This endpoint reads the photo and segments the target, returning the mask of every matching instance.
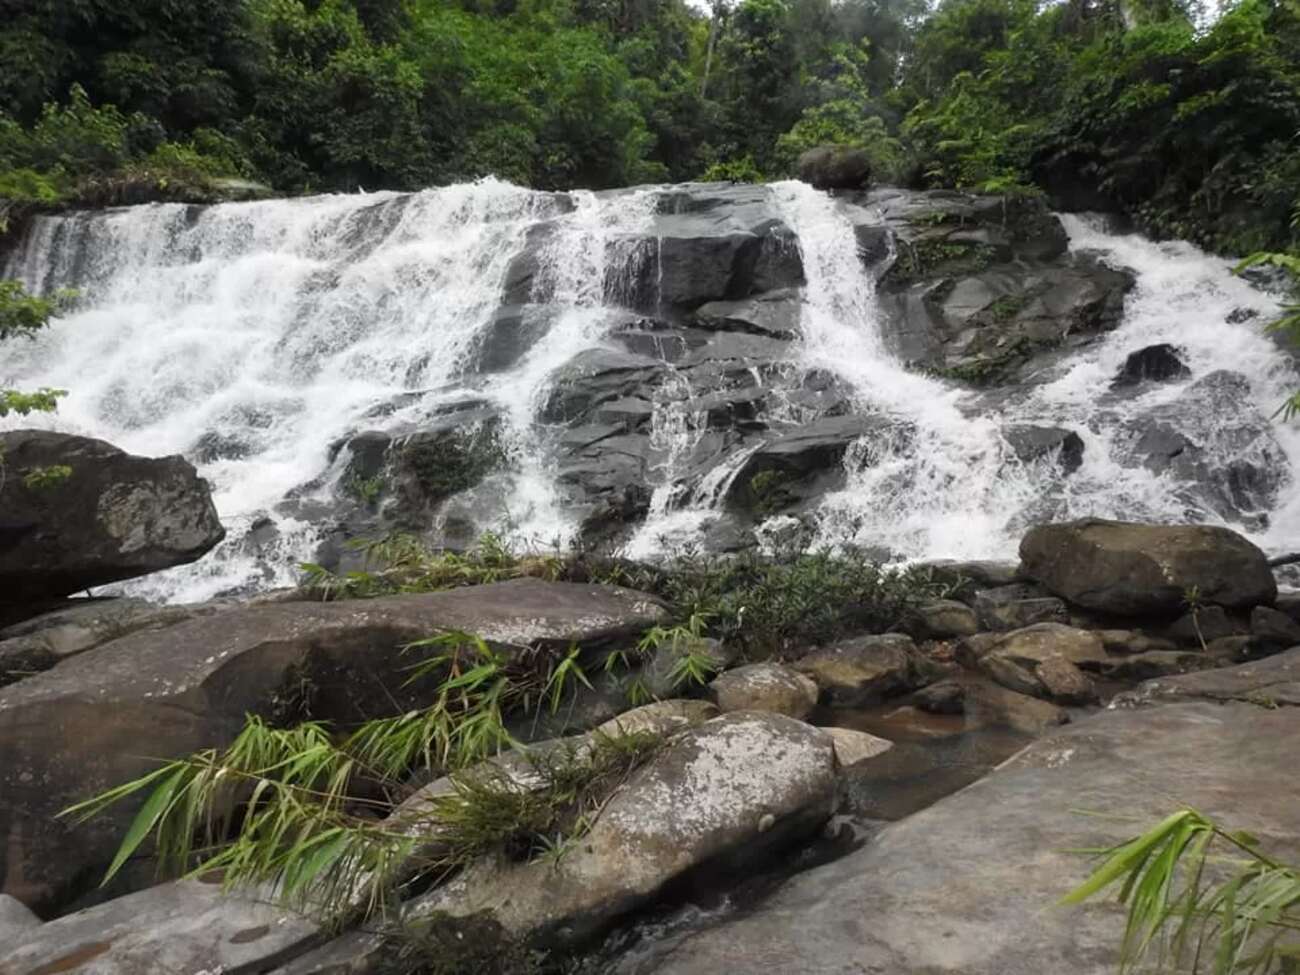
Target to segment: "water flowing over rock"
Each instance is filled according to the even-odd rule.
[[[14,382],[70,389],[58,414],[38,421],[150,454],[184,453],[210,483],[229,538],[201,563],[128,584],[130,592],[184,602],[292,583],[300,561],[347,566],[345,541],[400,529],[460,548],[488,528],[535,546],[582,541],[644,558],[685,541],[728,550],[756,544],[756,527],[792,515],[822,544],[851,543],[901,559],[1008,558],[1029,523],[1089,516],[1230,524],[1272,550],[1300,549],[1300,493],[1293,490],[1300,435],[1266,420],[1297,380],[1288,359],[1240,311],[1264,321],[1278,305],[1196,248],[1107,233],[1083,218],[1052,216],[1041,204],[956,193],[881,189],[824,194],[804,184],[651,186],[605,192],[541,193],[490,180],[410,194],[381,193],[199,206],[166,205],[35,217],[2,268],[39,293],[70,285],[83,293],[78,309],[11,353]],[[1141,382],[1110,389],[1132,356]],[[1182,370],[1150,350],[1175,345]]]

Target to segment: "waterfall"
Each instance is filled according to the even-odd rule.
[[[287,494],[327,496],[330,446],[357,429],[398,429],[467,394],[459,374],[477,336],[499,305],[504,273],[534,227],[554,225],[533,288],[547,293],[557,316],[544,337],[514,368],[487,381],[482,393],[502,407],[508,445],[520,469],[504,515],[531,537],[567,537],[571,529],[559,509],[532,421],[549,372],[599,339],[607,315],[603,303],[634,275],[635,244],[653,208],[653,191],[599,198],[587,192],[555,197],[491,179],[412,194],[367,194],[200,207],[166,204],[39,218],[3,272],[34,290],[79,289],[78,310],[54,322],[36,341],[6,348],[6,382],[69,389],[56,414],[38,419],[44,426],[103,438],[133,453],[187,455],[210,482],[229,540],[202,561],[128,584],[130,592],[188,602],[241,588],[291,584],[318,544],[317,528],[274,511]],[[269,516],[278,530],[277,551],[251,554],[240,543],[249,528]]]
[[[366,429],[396,436],[467,400],[496,416],[507,467],[470,491],[518,541],[547,546],[572,542],[582,511],[557,475],[565,424],[545,420],[558,371],[587,355],[628,356],[654,376],[636,390],[646,421],[621,435],[643,438],[649,515],[624,550],[640,558],[663,551],[663,539],[696,542],[724,514],[733,483],[770,440],[819,417],[800,381],[830,375],[851,412],[882,418],[882,428],[846,450],[842,487],[823,496],[805,513],[821,545],[861,544],[899,559],[1009,557],[1032,521],[1090,515],[1177,522],[1223,519],[1135,455],[1134,426],[1164,408],[1178,433],[1226,464],[1267,466],[1274,471],[1300,471],[1300,431],[1295,424],[1242,424],[1243,409],[1179,409],[1198,379],[1223,368],[1245,378],[1217,396],[1241,396],[1249,416],[1268,417],[1299,380],[1289,360],[1260,329],[1279,304],[1231,273],[1229,263],[1187,245],[1109,233],[1082,217],[1063,217],[1072,246],[1137,275],[1120,327],[1042,367],[1019,387],[977,392],[908,367],[889,351],[875,275],[862,267],[855,228],[864,215],[852,205],[793,181],[757,189],[647,187],[606,193],[543,194],[490,179],[411,194],[379,193],[210,206],[158,205],[38,217],[1,271],[41,294],[69,286],[81,292],[77,306],[32,342],[8,342],[0,384],[70,390],[56,415],[4,421],[6,428],[32,422],[105,439],[137,454],[186,454],[210,482],[229,540],[198,563],[127,584],[132,593],[181,601],[292,583],[299,563],[314,557],[347,468],[346,438]],[[693,192],[700,206],[721,206],[712,228],[730,219],[733,197],[751,227],[784,224],[803,262],[796,338],[766,341],[758,359],[734,344],[716,360],[695,353],[718,336],[664,297],[665,247],[683,227],[676,207]],[[1193,376],[1111,396],[1108,382],[1132,351],[1163,341],[1178,346]],[[1292,477],[1240,528],[1269,550],[1300,549],[1300,494]],[[1066,428],[1084,441],[1081,467],[1066,475],[1052,457],[1021,461],[1007,434],[1017,424]],[[761,412],[741,425],[715,427],[705,407],[737,389]],[[522,325],[504,361],[483,369],[478,358],[505,309]],[[265,524],[270,541],[248,544],[249,531]],[[640,330],[641,345],[618,344],[627,329]],[[731,247],[742,233],[728,228],[715,239]]]
[[[1255,408],[1267,418],[1298,381],[1295,371],[1259,326],[1277,312],[1277,302],[1232,274],[1229,263],[1182,242],[1158,244],[1137,235],[1109,235],[1079,216],[1063,217],[1073,250],[1092,250],[1113,266],[1133,270],[1138,279],[1120,328],[1072,356],[1053,379],[1021,398],[1007,397],[994,417],[983,411],[978,396],[906,369],[884,349],[872,276],[855,273],[856,240],[851,222],[831,198],[797,182],[772,186],[781,216],[797,232],[808,281],[803,302],[801,364],[830,371],[850,385],[862,409],[898,417],[895,435],[857,443],[846,458],[848,485],[825,498],[818,513],[820,544],[858,543],[907,559],[1014,557],[1020,535],[1033,520],[1097,516],[1133,520],[1222,522],[1212,510],[1189,511],[1172,482],[1125,458],[1125,423],[1182,393],[1188,382],[1162,384],[1130,400],[1103,405],[1101,394],[1131,351],[1166,341],[1183,350],[1194,377],[1227,367],[1246,375]],[[1015,424],[1060,426],[1075,430],[1085,442],[1083,466],[1067,478],[1050,458],[1027,463],[1016,459],[1001,431]],[[1293,478],[1264,529],[1233,525],[1267,548],[1292,550],[1300,541],[1300,499]],[[1229,449],[1216,441],[1221,421],[1213,416],[1186,416],[1178,423],[1196,442]],[[1291,472],[1300,471],[1300,429],[1280,424],[1272,428]]]

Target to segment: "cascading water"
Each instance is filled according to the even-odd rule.
[[[80,291],[80,310],[55,322],[37,341],[17,346],[7,364],[16,384],[68,389],[57,414],[40,422],[105,439],[127,450],[152,455],[184,452],[210,481],[229,540],[201,562],[132,583],[131,592],[185,601],[246,587],[290,584],[319,541],[312,525],[273,513],[290,491],[326,493],[330,446],[358,428],[399,429],[466,393],[457,372],[500,301],[502,276],[532,227],[551,220],[555,226],[533,288],[546,290],[558,315],[545,335],[516,367],[488,382],[483,393],[503,407],[507,442],[520,468],[509,506],[522,531],[546,539],[568,534],[531,424],[549,372],[595,341],[604,326],[604,296],[617,291],[635,257],[633,244],[654,206],[652,191],[604,199],[578,192],[568,208],[563,198],[488,180],[417,193],[337,196],[196,208],[169,204],[40,219],[3,272],[42,292],[70,286]],[[239,543],[251,524],[269,515],[279,524],[275,551],[250,555]]]
[[[748,359],[738,339],[712,359],[691,352],[712,339],[663,298],[666,252],[660,210],[682,194],[672,187],[554,195],[487,180],[418,193],[339,196],[207,207],[151,206],[38,219],[2,273],[42,292],[73,286],[83,294],[78,307],[32,343],[9,343],[3,384],[70,389],[58,413],[38,422],[95,436],[143,454],[185,453],[211,482],[229,540],[199,563],[129,584],[132,592],[178,600],[288,583],[319,546],[317,527],[295,512],[337,504],[349,455],[336,446],[360,430],[410,432],[435,413],[472,400],[494,413],[509,465],[483,492],[515,536],[535,544],[567,543],[578,528],[574,500],[557,481],[560,428],[542,421],[562,367],[597,348],[618,357],[617,335],[641,328],[645,353],[632,356],[652,377],[634,393],[648,407],[643,436],[649,516],[624,550],[642,558],[662,550],[661,538],[693,539],[725,509],[732,486],[768,436],[818,418],[800,378],[832,375],[854,412],[887,418],[887,424],[848,448],[844,488],[824,496],[812,514],[821,544],[858,543],[902,559],[1010,556],[1025,525],[1038,518],[1095,515],[1168,521],[1221,520],[1133,456],[1133,424],[1166,406],[1175,412],[1193,381],[1223,367],[1241,374],[1255,414],[1268,415],[1298,380],[1285,357],[1259,329],[1278,305],[1191,245],[1109,234],[1080,218],[1064,217],[1074,250],[1089,249],[1138,276],[1120,327],[995,400],[907,368],[888,351],[874,278],[861,267],[853,216],[844,204],[797,182],[780,183],[742,198],[756,228],[781,220],[792,232],[802,261],[796,341],[767,341],[766,359]],[[1269,549],[1300,549],[1300,429],[1277,423],[1262,437],[1209,409],[1170,421],[1209,454],[1293,472],[1244,529]],[[1151,384],[1119,398],[1105,394],[1110,379],[1130,352],[1161,341],[1179,346],[1194,379]],[[475,366],[520,255],[532,255],[531,292],[512,291],[528,339],[495,372]],[[1069,428],[1084,440],[1082,465],[1066,477],[1053,458],[1020,461],[1005,431],[1016,424]],[[761,412],[742,429],[715,429],[701,398],[725,396],[742,389]],[[243,543],[249,527],[268,516],[276,528],[272,550]],[[661,322],[644,325],[630,308],[653,309]]]
[[[851,223],[829,198],[797,182],[772,187],[781,213],[798,235],[808,281],[801,320],[803,365],[832,372],[847,382],[864,409],[888,413],[902,420],[894,435],[861,442],[848,452],[848,486],[822,501],[819,542],[832,545],[853,541],[909,559],[1012,557],[1027,522],[1044,515],[1059,518],[1094,516],[1170,522],[1188,521],[1189,509],[1172,483],[1124,457],[1125,422],[1179,395],[1186,383],[1159,384],[1154,391],[1102,408],[1099,397],[1129,353],[1154,343],[1171,342],[1184,351],[1194,376],[1227,367],[1246,375],[1256,408],[1267,417],[1297,381],[1296,374],[1258,325],[1276,312],[1278,303],[1230,273],[1229,264],[1182,242],[1158,244],[1135,235],[1106,234],[1081,217],[1063,217],[1073,249],[1097,251],[1111,265],[1136,271],[1137,285],[1120,328],[1070,360],[1054,380],[1038,386],[1020,400],[1008,399],[996,417],[979,414],[972,398],[941,381],[909,372],[884,350],[871,277],[853,271],[856,243]],[[1085,440],[1083,467],[1065,479],[1051,458],[1029,463],[1018,461],[1000,431],[1013,424],[1068,426]],[[1246,531],[1269,549],[1294,548],[1300,540],[1300,495],[1293,487],[1282,491],[1266,528]],[[1281,424],[1273,431],[1291,472],[1300,471],[1300,429]],[[1215,446],[1217,417],[1181,418],[1181,428],[1199,443]],[[1198,521],[1220,521],[1211,510],[1192,512]]]

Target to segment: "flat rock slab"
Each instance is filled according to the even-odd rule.
[[[97,880],[144,797],[122,803],[100,817],[77,828],[55,817],[59,810],[155,768],[159,762],[232,741],[250,712],[272,717],[307,686],[312,717],[345,722],[380,716],[420,704],[428,687],[404,687],[413,656],[401,652],[402,645],[447,629],[467,631],[501,646],[600,647],[636,637],[667,614],[650,596],[613,587],[526,579],[444,592],[335,603],[293,603],[255,607],[192,620],[162,630],[132,634],[0,691],[0,874],[4,890],[39,910],[54,911]]]
[[[1150,680],[1139,686],[1129,695],[1129,699],[1143,702],[1157,700],[1184,700],[1243,701],[1265,706],[1300,706],[1300,646],[1264,659],[1230,667]]]
[[[263,971],[310,948],[320,937],[318,926],[249,893],[223,893],[219,884],[182,881],[157,886],[47,923],[0,946],[0,975],[36,975],[40,973],[70,972],[79,975],[156,975],[160,973],[247,975]]]
[[[620,975],[715,975],[720,972],[779,972],[783,975],[1045,975],[1113,975],[1124,924],[1122,910],[1110,900],[1070,909],[1052,905],[1088,875],[1091,862],[1066,850],[1109,846],[1147,827],[1184,802],[1262,837],[1270,850],[1292,857],[1300,850],[1300,808],[1292,790],[1278,786],[1293,779],[1294,749],[1280,745],[1300,737],[1300,709],[1200,702],[1104,712],[1040,740],[986,778],[883,831],[852,855],[799,875],[746,916],[666,941],[658,953],[644,953],[612,970]],[[1123,821],[1079,815],[1079,809],[1122,815]]]

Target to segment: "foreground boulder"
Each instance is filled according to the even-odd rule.
[[[576,944],[590,937],[615,918],[650,900],[667,882],[704,863],[741,855],[749,862],[763,849],[804,836],[828,818],[834,798],[836,759],[830,735],[782,715],[739,711],[710,721],[681,736],[631,778],[606,806],[590,831],[558,862],[519,862],[502,855],[485,858],[410,906],[408,923],[468,919],[491,926],[502,940],[538,945]]]
[[[191,620],[160,631],[136,633],[0,691],[0,874],[7,892],[39,910],[55,910],[97,880],[142,802],[124,802],[90,823],[76,827],[54,818],[60,809],[155,768],[158,762],[231,742],[249,713],[282,720],[311,717],[349,723],[418,705],[427,687],[406,686],[411,659],[400,647],[445,629],[474,633],[500,647],[595,648],[634,638],[666,615],[652,598],[619,588],[525,579],[452,591],[328,604],[300,603],[260,606]]]
[[[0,434],[0,454],[4,456],[5,474],[0,485],[0,602],[21,603],[76,593],[86,589],[195,561],[225,537],[206,483],[198,477],[192,465],[180,457],[148,458],[131,455],[103,441],[47,431],[24,430]]]
[[[1270,850],[1295,849],[1300,840],[1300,810],[1291,791],[1278,785],[1293,780],[1293,751],[1278,745],[1300,736],[1300,709],[1200,702],[1102,713],[1040,740],[983,780],[883,830],[855,854],[795,876],[758,907],[707,930],[672,939],[611,969],[618,975],[711,975],[720,972],[788,972],[803,975],[842,975],[849,972],[961,973],[965,975],[1113,975],[1124,928],[1122,911],[1111,898],[1076,909],[1053,906],[1087,876],[1093,863],[1073,850],[1109,847],[1165,817],[1182,802],[1265,838]],[[1111,816],[1081,815],[1078,809]]]
[[[1028,531],[1019,549],[1025,571],[1050,590],[1083,609],[1123,616],[1178,616],[1193,590],[1201,602],[1232,608],[1248,608],[1273,601],[1278,590],[1265,556],[1256,546],[1229,529],[1213,526],[1169,526],[1086,519],[1079,521],[1038,526]]]
[[[266,891],[222,891],[221,884],[189,880],[160,885],[17,933],[0,943],[0,971],[8,975],[31,975],[38,972],[74,972],[101,975],[146,975],[157,972],[212,973],[259,972],[310,947],[320,936],[316,924],[275,907]]]

